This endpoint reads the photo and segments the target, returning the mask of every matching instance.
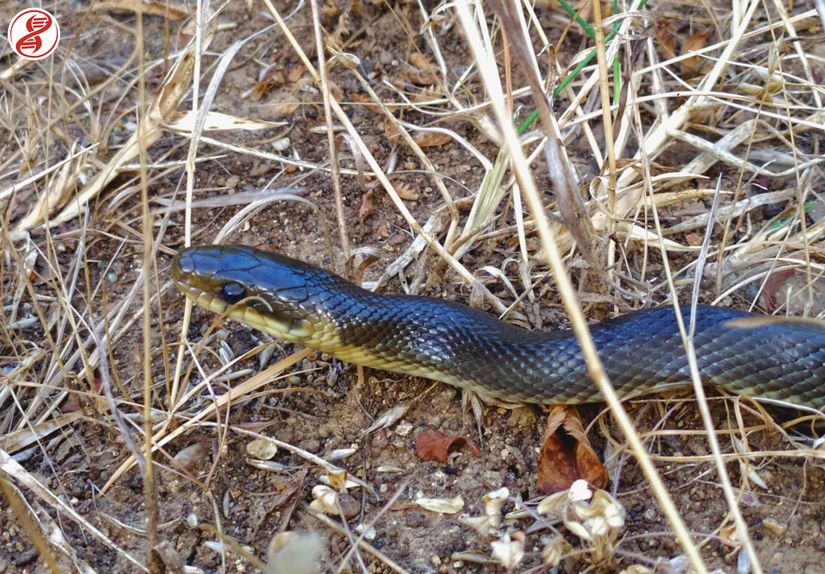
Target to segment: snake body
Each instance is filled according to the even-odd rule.
[[[361,288],[328,271],[288,257],[243,246],[217,245],[186,248],[177,254],[172,265],[172,276],[177,287],[197,304],[284,340],[326,353],[355,364],[428,378],[471,390],[485,396],[515,402],[558,404],[597,402],[602,397],[589,376],[576,337],[570,332],[534,332],[509,324],[459,303],[425,297],[376,294]],[[788,403],[818,410],[825,408],[825,328],[812,322],[788,320],[774,321],[744,311],[699,305],[696,309],[694,343],[698,368],[703,382],[768,401]],[[640,311],[591,326],[592,337],[607,374],[619,396],[626,397],[690,383],[689,365],[672,306]],[[680,309],[687,323],[692,309],[686,305]]]

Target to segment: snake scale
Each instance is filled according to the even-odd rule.
[[[600,393],[589,377],[577,340],[571,332],[534,332],[512,325],[459,303],[427,297],[377,294],[361,288],[328,271],[285,256],[238,245],[213,245],[185,248],[174,257],[171,273],[176,286],[197,304],[284,340],[326,353],[352,363],[436,380],[506,401],[551,404],[574,404],[600,401]],[[745,311],[699,305],[696,309],[694,343],[702,382],[771,402],[782,402],[822,411],[825,402],[825,327],[805,320],[766,320]],[[690,383],[688,362],[672,306],[636,312],[591,326],[592,337],[609,378],[622,398]],[[689,305],[681,308],[687,322],[691,310]]]

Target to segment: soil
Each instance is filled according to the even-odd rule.
[[[612,417],[599,404],[579,408],[595,450],[607,463],[610,491],[627,513],[610,554],[600,561],[567,527],[533,516],[516,519],[484,536],[461,519],[485,514],[484,494],[505,486],[509,491],[505,514],[541,498],[535,477],[546,412],[540,408],[484,406],[478,419],[450,386],[345,364],[325,355],[311,355],[268,384],[195,423],[155,455],[160,534],[169,555],[205,572],[246,572],[255,570],[246,553],[266,562],[273,537],[284,531],[321,533],[325,564],[333,571],[351,548],[347,536],[325,525],[307,508],[327,472],[297,452],[281,448],[269,462],[256,461],[246,452],[254,431],[328,460],[341,448],[355,451],[334,463],[368,486],[350,489],[341,502],[349,529],[372,525],[366,543],[409,572],[502,571],[490,558],[491,542],[518,531],[526,535],[525,556],[515,571],[541,571],[543,549],[557,534],[571,544],[556,572],[617,572],[636,563],[665,572],[684,571],[680,548]],[[277,30],[250,41],[230,65],[212,109],[240,117],[285,122],[264,132],[219,132],[221,141],[272,151],[274,143],[289,138],[283,156],[320,168],[294,167],[202,144],[195,184],[195,199],[225,197],[226,205],[193,209],[192,243],[208,243],[241,208],[231,197],[239,193],[294,186],[301,201],[271,201],[223,240],[278,251],[349,274],[338,236],[321,95],[301,71],[300,61]],[[707,390],[727,469],[764,571],[777,574],[825,572],[825,470],[810,446],[818,430],[806,424],[782,425],[800,414],[769,406],[765,416],[754,403]],[[106,406],[77,369],[63,383],[74,391],[57,407],[84,415],[34,448],[15,454],[21,465],[86,521],[80,524],[21,487],[32,513],[53,520],[78,558],[99,572],[136,572],[121,551],[145,562],[147,554],[145,483],[137,466],[119,476],[105,493],[101,490],[131,453]],[[195,308],[187,333],[182,333],[184,300],[168,283],[170,257],[184,244],[184,212],[173,210],[159,239],[152,334],[153,401],[170,432],[259,372],[300,349],[275,342],[233,321],[220,322],[208,311]],[[677,508],[710,568],[732,573],[745,566],[694,399],[685,390],[624,403]],[[75,305],[82,311],[125,298],[140,274],[142,251],[140,193],[133,173],[124,173],[92,204],[92,221],[81,245],[75,221],[51,231],[64,278],[77,246],[86,245],[88,276],[81,272]],[[327,4],[326,29],[341,32],[341,50],[356,55],[373,88],[388,101],[399,101],[390,81],[424,94],[426,70],[409,65],[412,54],[429,53],[415,4],[375,5],[349,4],[347,21]],[[352,74],[337,63],[329,70],[338,96],[359,133],[382,166],[395,162],[394,185],[418,194],[404,204],[423,225],[444,200],[408,147],[394,143],[382,118]],[[373,261],[362,279],[373,280],[410,245],[415,236],[381,188],[357,175],[343,176],[344,215],[351,249],[370,248]],[[94,10],[72,3],[60,6],[60,18],[75,61],[105,77],[124,64],[134,49],[134,13]],[[143,391],[142,324],[139,318],[129,333],[108,348],[114,392],[137,440]],[[462,278],[440,266],[436,254],[427,253],[380,289],[386,292],[412,291],[467,302],[474,297]],[[461,260],[505,304],[516,300],[505,284],[482,269],[499,268],[519,287],[516,268],[507,261],[520,250],[513,232],[479,241]],[[0,573],[46,571],[29,536],[6,498],[0,498]],[[468,149],[451,142],[425,149],[455,199],[467,197],[481,185],[483,170]],[[217,56],[268,23],[261,3],[228,4],[217,20],[227,27],[216,35],[203,64],[211,75]],[[129,73],[94,99],[104,116],[123,114],[111,127],[108,143],[113,149],[129,137],[136,97]],[[545,281],[538,298],[519,302],[516,315],[532,328],[568,328],[554,286]],[[182,47],[184,23],[146,15],[146,61],[153,63]],[[414,124],[447,127],[494,159],[496,149],[467,117],[434,118],[408,106],[397,115]],[[159,226],[164,216],[162,200],[181,199],[186,174],[179,165],[150,172],[150,204]],[[419,460],[415,438],[427,428],[467,438],[478,450],[463,446],[443,462]],[[597,277],[571,265],[574,282],[596,302],[585,305],[587,316],[596,321],[628,309],[611,303]],[[183,392],[209,381],[171,415],[166,404],[179,346],[185,340]],[[189,142],[169,133],[149,149],[149,161],[183,161]],[[458,24],[439,35],[439,45],[449,66],[469,61]],[[316,57],[308,4],[287,22],[312,60]],[[464,499],[462,512],[439,514],[415,505],[417,496]],[[584,181],[598,171],[581,137],[567,148]],[[557,38],[566,21],[559,11],[539,10],[547,34]],[[361,550],[362,565],[370,572],[392,572],[385,559]],[[337,138],[342,167],[357,170],[360,164],[343,136]],[[409,410],[388,426],[367,432],[377,419],[402,405]],[[274,79],[258,101],[248,95],[265,68]],[[146,74],[147,92],[152,95],[167,68],[161,64]],[[227,359],[253,352],[228,370],[239,378],[213,377]],[[663,277],[659,255],[650,253],[647,274],[658,281]],[[559,58],[580,51],[583,40],[575,33]],[[516,224],[508,203],[495,230]],[[71,125],[72,136],[88,145],[91,131]],[[25,338],[43,342],[46,336],[36,325],[24,331]],[[19,79],[19,88],[45,72],[37,67]],[[42,229],[33,231],[32,240],[45,248],[48,239]],[[91,534],[89,524],[100,530],[121,552]],[[725,303],[742,306],[746,300],[735,294]],[[46,294],[53,286],[45,280],[38,284]],[[19,201],[10,212],[26,212]],[[352,557],[348,569],[363,568]],[[143,309],[139,296],[130,310]],[[264,346],[275,353],[261,359]],[[127,92],[129,105],[116,96]]]

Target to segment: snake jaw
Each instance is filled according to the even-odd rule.
[[[198,305],[218,315],[224,316],[269,334],[280,339],[311,346],[316,334],[316,330],[310,322],[304,319],[284,318],[279,318],[275,313],[262,311],[259,306],[253,306],[248,303],[256,298],[248,298],[231,305],[224,301],[211,290],[206,290],[198,286],[194,282],[189,284],[181,281],[176,281],[176,285],[184,295]]]

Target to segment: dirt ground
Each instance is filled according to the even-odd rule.
[[[156,261],[152,298],[151,365],[155,431],[187,428],[155,453],[160,542],[192,572],[250,572],[268,560],[271,540],[281,531],[320,533],[325,571],[504,572],[491,554],[491,543],[524,535],[524,555],[515,572],[618,572],[637,564],[661,572],[688,572],[682,551],[613,417],[599,404],[579,408],[590,439],[610,474],[608,490],[627,514],[607,557],[600,557],[565,525],[522,510],[543,498],[535,479],[546,414],[541,408],[485,406],[478,421],[456,388],[355,366],[313,353],[248,394],[233,395],[244,382],[299,350],[196,307],[184,333],[184,299],[169,283],[169,260],[184,243],[184,173],[189,139],[166,132],[148,149],[148,185]],[[191,243],[210,243],[255,193],[287,187],[295,196],[264,203],[221,241],[270,249],[374,282],[416,238],[401,213],[373,179],[357,172],[368,168],[342,130],[337,135],[348,246],[371,264],[361,269],[343,260],[321,93],[277,27],[244,45],[227,69],[211,109],[243,118],[281,123],[267,130],[206,133],[228,144],[279,154],[285,162],[201,142],[195,176]],[[62,569],[84,562],[98,572],[138,572],[126,554],[145,564],[147,548],[145,483],[138,467],[119,470],[133,456],[101,391],[101,374],[84,372],[81,361],[65,372],[60,386],[36,395],[29,386],[46,383],[49,352],[26,378],[7,378],[17,403],[4,394],[2,432],[11,438],[27,411],[37,425],[59,413],[73,420],[12,454],[17,463],[83,520],[74,519],[19,482],[10,481],[46,530],[60,533],[75,557],[56,551]],[[732,397],[708,388],[710,407],[728,474],[764,572],[825,573],[825,475],[817,425],[803,413]],[[138,171],[125,169],[90,205],[89,215],[50,228],[33,227],[26,238],[45,253],[30,273],[39,308],[14,280],[16,258],[7,256],[3,272],[5,301],[21,296],[33,318],[41,308],[51,328],[38,321],[3,335],[4,374],[12,373],[30,348],[76,350],[77,341],[59,328],[67,312],[55,281],[73,278],[73,300],[84,341],[106,307],[125,300],[141,278],[144,236]],[[52,103],[60,136],[25,155],[52,164],[69,152],[68,142],[106,144],[95,152],[101,166],[135,132],[137,103],[134,12],[80,2],[58,2],[64,49],[59,73],[39,63],[2,80],[7,110]],[[452,114],[431,83],[436,68],[417,4],[325,3],[321,20],[339,49],[358,58],[357,70],[405,123],[447,129],[454,135],[423,148],[455,200],[469,197],[481,186],[485,171],[459,136],[489,159],[498,153],[475,116]],[[709,570],[748,573],[692,392],[677,391],[624,403]],[[397,138],[341,56],[329,66],[332,93],[404,199],[404,205],[423,226],[445,202],[419,158]],[[508,194],[493,222],[460,260],[506,306],[521,292],[516,208]],[[144,356],[141,293],[127,305],[134,322],[105,347],[117,407],[136,440],[141,442]],[[385,292],[412,292],[467,302],[479,299],[465,280],[426,250],[380,288]],[[151,99],[192,30],[191,20],[144,16],[147,101]],[[202,63],[201,97],[221,53],[272,22],[262,2],[228,3],[216,18],[219,27]],[[48,571],[9,496],[0,498],[0,573]],[[645,301],[622,300],[575,256],[567,261],[589,321],[666,301],[666,290],[652,290]],[[542,277],[530,297],[517,300],[515,320],[534,329],[569,328],[553,281]],[[330,514],[326,523],[308,508],[327,473],[305,453],[325,459],[365,484],[340,497],[345,520]],[[680,39],[712,27],[705,11],[665,3],[652,13]],[[446,463],[420,460],[414,442],[426,428],[464,437],[471,443],[454,451]],[[459,25],[438,22],[438,47],[454,79],[466,72],[470,61]],[[665,281],[661,254],[635,245],[623,252],[628,269],[644,272],[651,286]],[[485,515],[485,494],[507,487],[505,523],[484,534],[464,520]],[[572,137],[565,148],[584,185],[600,172],[584,137]],[[317,58],[309,3],[286,22],[311,60]],[[669,225],[708,211],[711,201],[702,197],[666,206],[661,215]],[[28,211],[43,187],[23,190],[5,205],[4,234]],[[3,149],[8,158],[33,138],[36,110],[30,119],[14,119]],[[775,202],[749,213],[747,224],[734,230],[732,245],[787,206]],[[247,451],[256,432],[292,446],[261,462]],[[555,7],[535,10],[545,34],[557,40],[570,19]],[[420,497],[463,498],[463,511],[449,515],[426,510],[414,502]],[[171,412],[168,403],[177,354],[185,340],[180,395],[195,390]],[[655,160],[675,171],[697,153],[682,142]],[[556,56],[565,63],[589,44],[575,27]],[[728,293],[719,304],[747,308],[758,283]],[[455,96],[465,102],[485,101],[478,81],[465,84]],[[566,543],[558,567],[542,566],[550,543]],[[740,174],[723,164],[706,175],[735,185]],[[5,164],[1,189],[26,177],[26,170]],[[799,137],[806,154],[818,151],[821,129]],[[540,190],[551,196],[543,159],[533,161]],[[404,413],[386,427],[370,430],[378,418],[403,407]],[[77,93],[89,94],[92,112],[68,107]],[[363,533],[368,547],[348,559],[352,537]],[[671,254],[673,268],[688,268],[696,254]],[[444,240],[449,219],[444,209],[432,235]],[[689,244],[702,229],[671,234],[670,239]],[[692,275],[681,276],[679,296],[689,301]],[[720,292],[709,280],[700,299],[712,303]],[[765,181],[767,190],[784,189],[790,180]],[[3,21],[24,5],[0,6]],[[416,93],[422,106],[402,102],[403,94]],[[232,408],[208,409],[229,394]],[[467,200],[456,207],[463,222],[471,209]],[[78,248],[86,254],[79,273],[74,268]],[[534,279],[545,274],[545,263],[535,260]],[[531,253],[540,247],[530,231],[526,241]],[[303,572],[275,564],[267,572]],[[800,34],[822,35],[814,22]],[[531,104],[526,99],[516,102],[523,117]],[[812,246],[813,261],[821,261],[821,246]],[[33,403],[43,395],[53,412]],[[282,16],[295,6],[277,1]],[[189,109],[191,93],[178,109]],[[3,69],[14,61],[5,53]]]

